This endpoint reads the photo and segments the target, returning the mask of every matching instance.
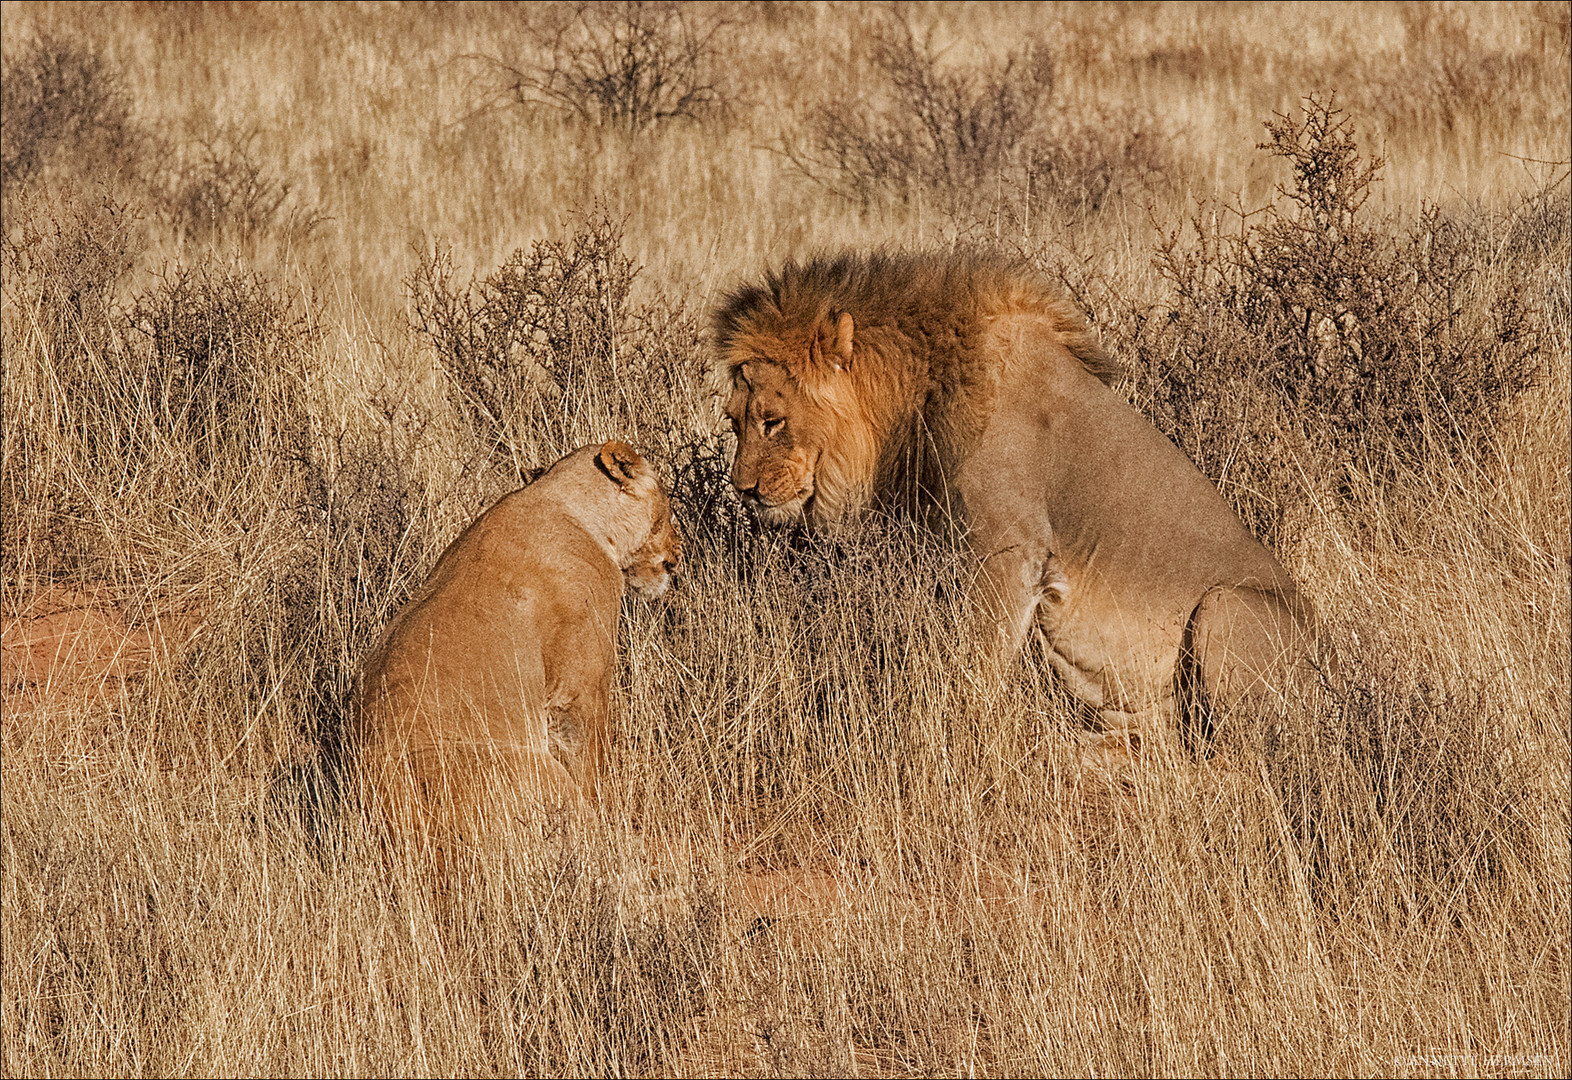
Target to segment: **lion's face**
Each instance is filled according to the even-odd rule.
[[[734,368],[732,391],[725,409],[738,442],[731,474],[732,483],[744,500],[766,524],[777,525],[813,516],[817,467],[830,433],[830,418],[807,397],[782,367],[759,359]]]
[[[625,571],[625,582],[638,594],[648,599],[658,598],[668,589],[675,574],[680,571],[682,559],[682,541],[670,513],[669,501],[662,494],[655,509],[654,520],[648,540],[635,551]]]

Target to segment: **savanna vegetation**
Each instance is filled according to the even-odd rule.
[[[1215,5],[645,3],[553,5],[5,4],[0,25],[1,339],[0,586],[5,652],[0,766],[0,1069],[7,1074],[959,1074],[1566,1075],[1571,1068],[1572,527],[1568,150],[1572,7],[1566,3]],[[708,372],[706,314],[726,290],[791,256],[873,247],[998,247],[1057,279],[1128,368],[1127,395],[1208,474],[1314,599],[1341,657],[1341,677],[1282,716],[1224,718],[1182,757],[1104,770],[1078,753],[1082,715],[1031,654],[1000,690],[965,670],[964,560],[926,538],[880,524],[834,540],[759,531],[726,489],[729,446]],[[526,821],[506,850],[477,854],[445,893],[373,846],[338,766],[356,663],[444,546],[488,503],[574,446],[616,434],[662,463],[688,543],[686,574],[662,602],[626,601],[608,796],[576,842]]]

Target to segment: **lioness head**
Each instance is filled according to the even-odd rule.
[[[877,452],[857,405],[849,370],[853,357],[854,320],[849,313],[828,315],[801,337],[743,337],[734,342],[727,362],[732,384],[725,409],[738,443],[730,477],[738,493],[766,524],[776,525],[802,519],[818,524],[838,518],[855,497],[870,463],[857,460]]]
[[[596,465],[617,487],[613,528],[617,560],[629,587],[646,598],[657,598],[665,592],[681,565],[682,542],[671,517],[669,501],[652,466],[627,444],[616,439],[602,444],[595,458]]]
[[[629,563],[624,569],[625,579],[630,587],[641,596],[651,599],[661,596],[669,586],[675,574],[681,571],[682,547],[680,536],[670,516],[666,499],[663,495],[661,501],[663,508],[647,542],[635,551]]]

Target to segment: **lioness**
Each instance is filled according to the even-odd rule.
[[[1013,657],[1035,626],[1043,634],[1051,664],[1075,695],[1099,712],[1106,730],[1136,734],[1179,706],[1227,702],[1274,687],[1314,634],[1310,612],[1280,562],[1257,541],[1194,465],[1110,387],[1120,372],[1077,313],[1029,269],[1001,258],[977,254],[839,256],[795,264],[726,297],[713,320],[736,449],[730,480],[764,522],[826,526],[863,507],[905,508],[932,522],[961,530],[981,560],[977,601],[994,656]]]
[[[353,733],[367,781],[395,831],[422,838],[432,831],[465,837],[492,816],[508,814],[498,795],[556,807],[570,806],[595,793],[607,739],[609,689],[624,580],[643,595],[660,596],[680,565],[680,543],[664,492],[652,467],[624,442],[611,441],[573,451],[531,484],[506,496],[479,517],[447,548],[420,589],[392,621],[362,669]]]

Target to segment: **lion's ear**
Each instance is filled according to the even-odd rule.
[[[837,322],[834,352],[840,359],[840,365],[849,366],[852,360],[852,352],[854,324],[852,316],[849,312],[843,312]]]
[[[643,459],[631,446],[619,440],[610,440],[603,444],[596,458],[597,465],[606,475],[620,486],[626,487],[638,475],[644,464]]]
[[[849,312],[842,312],[833,323],[827,319],[820,324],[816,345],[819,356],[830,361],[838,371],[852,362],[854,322]]]

